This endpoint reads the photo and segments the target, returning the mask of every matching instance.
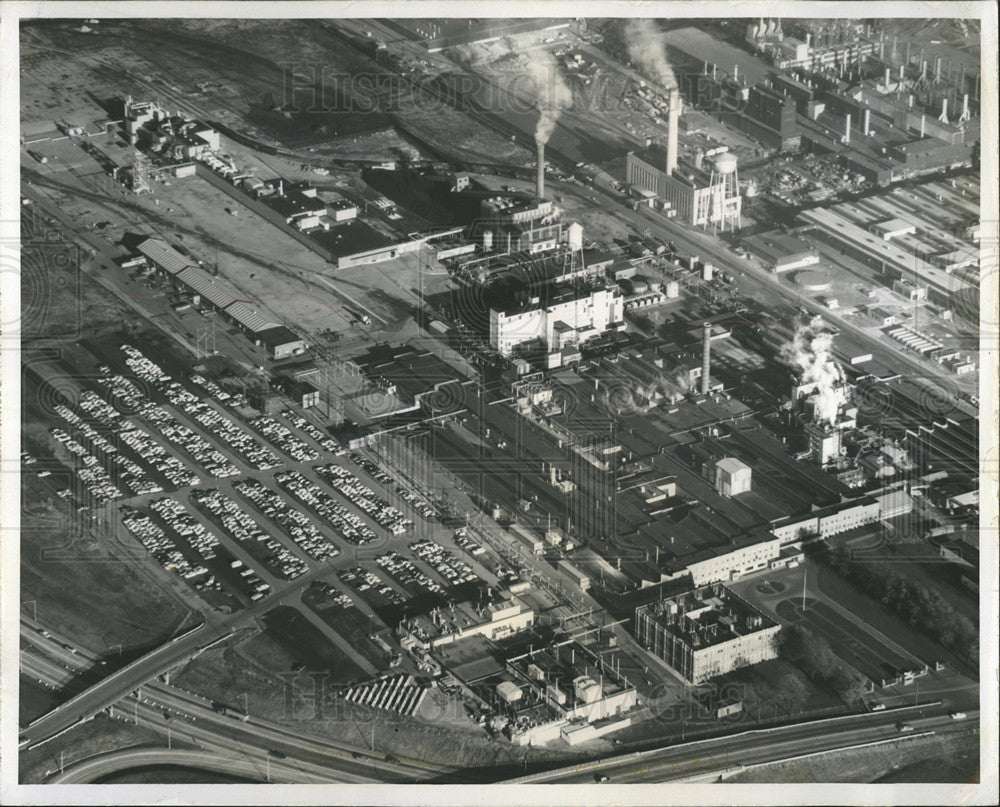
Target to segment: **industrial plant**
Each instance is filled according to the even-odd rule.
[[[164,780],[174,767],[196,782],[482,784],[839,781],[901,787],[931,775],[958,786],[986,772],[979,754],[981,657],[980,574],[981,531],[997,489],[982,458],[996,357],[980,327],[980,303],[997,289],[986,255],[996,233],[983,202],[996,177],[984,176],[996,61],[979,46],[991,13],[977,3],[946,18],[358,18],[272,19],[24,19],[19,30],[21,291],[21,614],[19,772],[23,784]]]

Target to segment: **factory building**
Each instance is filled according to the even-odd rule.
[[[397,633],[401,640],[400,645],[407,650],[415,646],[425,651],[473,637],[480,636],[490,640],[498,640],[529,628],[534,622],[535,612],[517,597],[507,592],[502,592],[499,598],[485,604],[461,603],[447,609],[436,608],[427,614],[402,620],[397,627]]]
[[[742,200],[735,182],[736,158],[727,152],[712,157],[696,158],[694,162],[681,161],[671,175],[666,172],[667,150],[655,144],[643,150],[628,153],[626,161],[626,175],[629,185],[635,189],[655,194],[662,204],[676,210],[676,217],[685,223],[696,226],[724,226],[739,222]]]
[[[747,101],[741,121],[744,132],[768,146],[782,152],[793,152],[799,150],[801,139],[797,124],[797,111],[795,98],[768,87],[756,86],[749,89]]]
[[[739,668],[777,658],[776,636],[781,626],[720,584],[636,608],[635,637],[649,651],[669,665],[691,684],[697,684]]]
[[[191,260],[172,248],[163,239],[149,238],[139,244],[136,249],[149,263],[162,273],[171,277],[175,284],[189,294],[194,305],[207,305],[220,312],[226,319],[239,327],[255,344],[265,346],[272,358],[279,359],[303,353],[307,346],[305,340],[293,330],[268,318],[255,306],[242,299],[239,291],[224,279],[216,276],[193,264]]]
[[[818,249],[814,246],[793,235],[778,231],[773,231],[745,238],[742,243],[749,251],[761,259],[767,269],[775,273],[786,272],[818,264],[820,260]]]
[[[554,249],[564,238],[565,227],[559,220],[552,201],[543,199],[522,200],[505,197],[492,197],[481,202],[480,210],[481,242],[484,251],[506,253],[525,252],[532,254]]]
[[[712,583],[736,580],[747,574],[769,568],[772,562],[781,555],[780,541],[772,536],[765,539],[720,555],[710,551],[703,559],[691,558],[684,563],[683,571],[690,574],[695,585],[704,585]]]
[[[678,163],[678,133],[681,104],[679,91],[675,89],[670,95],[665,146],[651,145],[642,151],[628,153],[626,161],[626,181],[637,193],[654,195],[662,208],[672,210],[675,216],[690,225],[738,228],[741,210],[741,197],[738,184],[736,157],[725,151],[708,157],[699,152],[691,162]]]
[[[771,533],[776,536],[782,545],[813,537],[829,537],[866,524],[874,523],[882,517],[881,504],[877,499],[870,497],[862,497],[815,510],[807,515],[791,517],[771,523]]]
[[[529,289],[521,301],[507,308],[490,308],[489,338],[491,346],[507,357],[518,347],[529,343],[540,344],[544,355],[544,366],[549,369],[579,360],[579,345],[610,330],[624,330],[624,306],[620,288],[616,285],[607,285],[600,281],[565,284],[546,284],[540,289]]]

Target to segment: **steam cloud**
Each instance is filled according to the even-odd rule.
[[[791,341],[781,346],[780,355],[785,362],[801,373],[801,384],[815,384],[814,409],[816,423],[835,423],[840,408],[846,401],[842,370],[831,354],[833,335],[824,329],[822,317],[816,316],[809,323],[798,326]]]
[[[667,58],[661,32],[651,20],[642,18],[632,18],[626,25],[625,30],[628,52],[631,60],[643,68],[649,76],[669,90],[674,89],[678,86],[674,72]]]
[[[560,73],[556,61],[551,53],[543,48],[536,48],[528,52],[527,71],[535,85],[539,115],[535,136],[537,142],[547,143],[562,110],[571,106],[573,99],[571,90]]]

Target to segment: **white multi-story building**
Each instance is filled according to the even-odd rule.
[[[573,284],[549,288],[528,298],[525,303],[505,310],[490,308],[490,345],[504,356],[510,355],[518,346],[532,342],[541,344],[547,357],[546,367],[558,367],[575,354],[579,345],[610,330],[621,330],[624,326],[624,301],[618,285]]]
[[[781,627],[741,598],[722,586],[715,586],[639,607],[636,611],[636,638],[645,648],[668,664],[689,682],[696,684],[739,668],[776,658],[777,652],[775,637]]]

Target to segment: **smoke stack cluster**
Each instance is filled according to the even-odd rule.
[[[536,196],[540,199],[545,199],[545,144],[542,140],[536,139]]]
[[[709,394],[710,388],[711,340],[712,325],[706,321],[703,325],[703,353],[701,381],[701,393],[705,395]]]

